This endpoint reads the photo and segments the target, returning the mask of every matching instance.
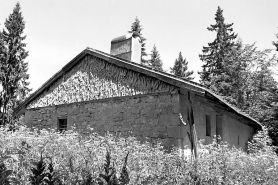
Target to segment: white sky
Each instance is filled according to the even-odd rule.
[[[195,75],[198,76],[196,71],[200,71],[202,64],[198,56],[202,50],[202,46],[207,46],[207,42],[211,42],[215,39],[216,34],[205,29],[210,25],[215,23],[215,14],[218,6],[222,7],[226,23],[234,23],[233,29],[242,39],[244,43],[249,44],[256,42],[259,49],[274,49],[272,41],[277,40],[274,33],[278,33],[278,0],[235,0],[231,1],[225,0],[19,0],[26,23],[25,33],[27,36],[26,42],[29,55],[26,60],[29,62],[30,86],[34,91],[38,88],[53,75],[57,72],[67,63],[87,47],[93,48],[108,53],[110,52],[110,43],[113,38],[123,35],[129,30],[137,15],[144,29],[142,32],[143,36],[147,39],[146,44],[148,54],[155,44],[161,56],[165,71],[172,67],[180,51],[189,62],[189,69],[195,71]],[[0,28],[3,29],[5,19],[9,16],[18,0],[0,0]]]

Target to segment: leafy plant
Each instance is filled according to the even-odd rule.
[[[54,172],[53,163],[52,164],[52,159],[50,159],[50,163],[48,165],[48,172],[46,172],[46,176],[47,178],[45,180],[46,184],[49,185],[60,185],[62,184],[61,181],[58,176],[57,173]]]
[[[39,161],[37,162],[33,162],[32,165],[33,163],[33,168],[31,168],[32,174],[30,176],[30,183],[33,185],[39,185],[44,184],[44,181],[45,183],[47,177],[47,173],[44,172],[46,168],[46,164],[43,160],[42,155],[41,153],[41,157]]]
[[[125,185],[129,183],[130,181],[129,175],[127,169],[127,163],[129,152],[128,152],[124,160],[124,162],[120,175],[119,180],[119,184],[121,185]]]
[[[100,174],[99,176],[105,180],[108,185],[119,185],[118,180],[116,174],[116,170],[115,168],[111,166],[111,156],[109,151],[107,148],[106,154],[106,158],[104,166],[104,174]]]

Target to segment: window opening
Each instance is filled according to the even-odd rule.
[[[67,118],[59,118],[58,121],[58,131],[60,132],[67,131]]]
[[[206,136],[211,136],[211,119],[210,115],[206,115],[205,117],[206,121],[205,119],[206,123]]]

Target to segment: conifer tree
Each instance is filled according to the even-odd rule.
[[[154,45],[153,49],[152,50],[150,56],[151,54],[151,60],[150,58],[149,63],[151,68],[156,70],[163,71],[162,64],[163,66],[161,59],[160,60],[160,55],[158,51],[157,50],[156,46]]]
[[[11,121],[12,110],[18,103],[24,99],[30,90],[27,86],[29,85],[28,78],[29,80],[29,76],[27,73],[28,68],[28,64],[25,60],[29,53],[25,50],[26,45],[23,41],[27,37],[22,35],[25,27],[25,22],[22,15],[21,10],[20,4],[18,2],[13,10],[13,11],[6,20],[4,24],[5,28],[2,33],[1,37],[2,39],[2,43],[5,49],[0,51],[3,57],[1,60],[1,84],[2,88],[1,97],[0,107],[1,115],[1,124],[8,123]]]
[[[195,78],[193,77],[192,76],[194,72],[193,71],[189,71],[188,68],[188,60],[187,62],[185,58],[183,58],[181,51],[179,54],[179,56],[175,61],[173,68],[170,68],[171,73],[172,73],[176,76],[182,78],[186,80],[192,80]]]
[[[147,56],[145,45],[146,38],[143,37],[141,31],[142,33],[143,28],[141,24],[140,25],[140,21],[136,16],[135,21],[136,22],[133,22],[131,27],[131,31],[129,31],[130,33],[137,32],[139,35],[141,46],[141,64],[146,65],[148,65],[148,61],[143,58]]]
[[[231,24],[227,24],[224,22],[223,11],[219,6],[215,15],[216,24],[212,25],[206,29],[210,31],[216,32],[217,33],[216,38],[213,42],[209,43],[207,47],[203,47],[202,54],[198,55],[203,63],[204,63],[202,67],[203,68],[202,72],[199,73],[200,75],[201,80],[200,80],[202,84],[209,86],[211,79],[213,76],[221,74],[223,71],[224,62],[231,49],[236,45],[233,41],[237,36],[237,35],[233,33],[233,29],[232,27],[233,23]]]

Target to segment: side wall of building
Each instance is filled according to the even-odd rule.
[[[240,118],[228,112],[223,109],[215,108],[211,103],[200,101],[195,97],[194,104],[194,114],[196,125],[197,134],[199,139],[204,139],[206,144],[211,143],[215,135],[221,135],[223,141],[227,142],[232,146],[246,150],[249,139],[252,137],[255,131],[252,127],[246,124],[243,120],[239,120]],[[207,132],[207,124],[206,116],[210,117],[210,128],[208,128],[210,131],[210,137]],[[216,125],[218,121],[218,126]]]
[[[185,122],[188,116],[187,112],[190,107],[190,103],[188,93],[177,94],[165,93],[153,93],[151,94],[109,98],[99,100],[95,100],[37,108],[27,109],[25,115],[25,122],[29,127],[58,129],[58,118],[66,118],[68,130],[75,127],[80,133],[89,133],[88,127],[93,128],[93,132],[103,134],[108,132],[120,134],[124,136],[128,135],[132,135],[141,140],[160,140],[164,146],[180,146],[183,148],[191,145],[188,138],[189,126],[184,126],[179,119],[179,113],[182,113]],[[191,93],[191,100],[193,108],[195,125],[198,139],[203,139],[205,144],[211,143],[215,135],[217,135],[217,116],[221,116],[222,134],[223,140],[228,142],[232,146],[246,150],[248,140],[253,136],[254,129],[230,114],[224,111],[220,111],[212,105],[197,98]],[[210,117],[210,136],[207,135],[206,116]]]
[[[59,118],[67,118],[68,129],[75,127],[80,133],[89,133],[88,126],[94,129],[93,131],[102,134],[108,131],[114,133],[125,135],[133,135],[140,139],[144,139],[146,137],[151,140],[160,140],[165,146],[177,145],[177,142],[180,136],[181,128],[179,117],[179,94],[161,93],[156,94],[152,94],[131,96],[125,97],[109,98],[105,99],[80,102],[40,108],[27,109],[25,115],[25,122],[29,127],[57,129],[58,121]]]

